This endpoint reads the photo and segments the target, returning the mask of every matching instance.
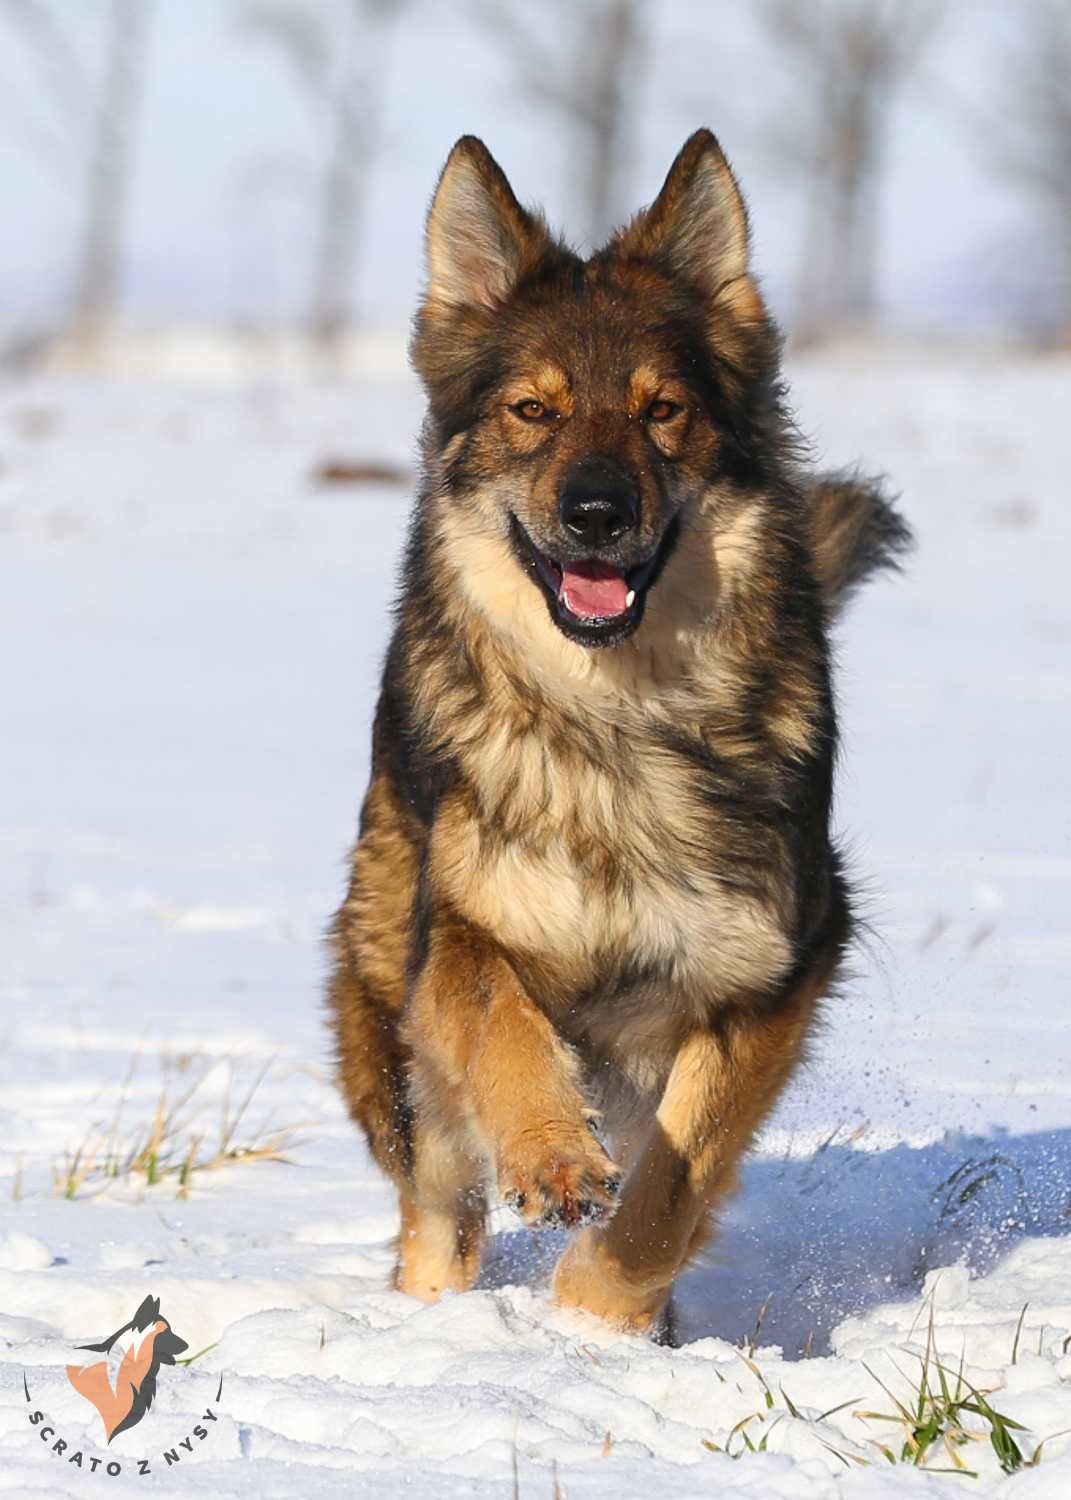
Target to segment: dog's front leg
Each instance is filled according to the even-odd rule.
[[[584,1105],[577,1058],[527,992],[507,957],[488,937],[463,920],[450,916],[433,921],[426,957],[412,994],[407,1033],[413,1052],[413,1097],[418,1114],[434,1104],[436,1091],[447,1087],[461,1103],[494,1164],[501,1194],[530,1225],[571,1225],[594,1222],[615,1208],[620,1173],[591,1131],[592,1112]]]
[[[677,1053],[644,1150],[624,1190],[618,1212],[609,1226],[582,1231],[564,1254],[555,1272],[554,1289],[558,1302],[582,1307],[628,1330],[649,1331],[656,1323],[679,1269],[704,1242],[709,1209],[734,1185],[736,1164],[796,1065],[823,983],[812,975],[781,997],[774,1012],[756,1015],[740,1009],[711,1027],[690,1033]]]

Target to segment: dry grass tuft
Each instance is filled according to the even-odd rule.
[[[54,1191],[70,1201],[82,1196],[86,1189],[104,1187],[111,1181],[141,1178],[147,1188],[174,1181],[179,1198],[187,1196],[197,1174],[219,1170],[228,1165],[267,1161],[287,1163],[285,1153],[301,1126],[269,1128],[267,1119],[254,1129],[248,1122],[251,1107],[273,1064],[265,1062],[236,1103],[232,1102],[233,1072],[230,1078],[214,1131],[205,1125],[212,1106],[204,1087],[216,1061],[206,1061],[191,1080],[184,1079],[196,1061],[190,1057],[162,1058],[164,1080],[149,1120],[127,1127],[123,1118],[139,1057],[136,1053],[131,1060],[110,1126],[93,1125],[53,1170]]]

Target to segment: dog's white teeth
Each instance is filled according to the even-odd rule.
[[[631,590],[626,593],[626,607],[629,608],[633,605],[636,597],[635,591]]]

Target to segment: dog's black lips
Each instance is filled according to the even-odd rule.
[[[587,620],[574,615],[560,598],[562,568],[553,558],[538,548],[516,516],[510,513],[511,541],[515,555],[523,568],[539,587],[545,598],[553,621],[568,638],[588,647],[598,648],[616,646],[633,634],[642,621],[648,592],[657,581],[676,544],[680,530],[679,517],[673,516],[651,556],[624,572],[625,580],[634,597],[632,604],[621,614],[605,620]]]

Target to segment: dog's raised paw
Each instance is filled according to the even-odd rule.
[[[499,1188],[504,1201],[530,1226],[541,1228],[571,1228],[607,1220],[614,1212],[620,1192],[621,1171],[606,1154],[597,1140],[586,1130],[571,1141],[534,1141],[530,1132],[501,1154],[498,1169]]]

